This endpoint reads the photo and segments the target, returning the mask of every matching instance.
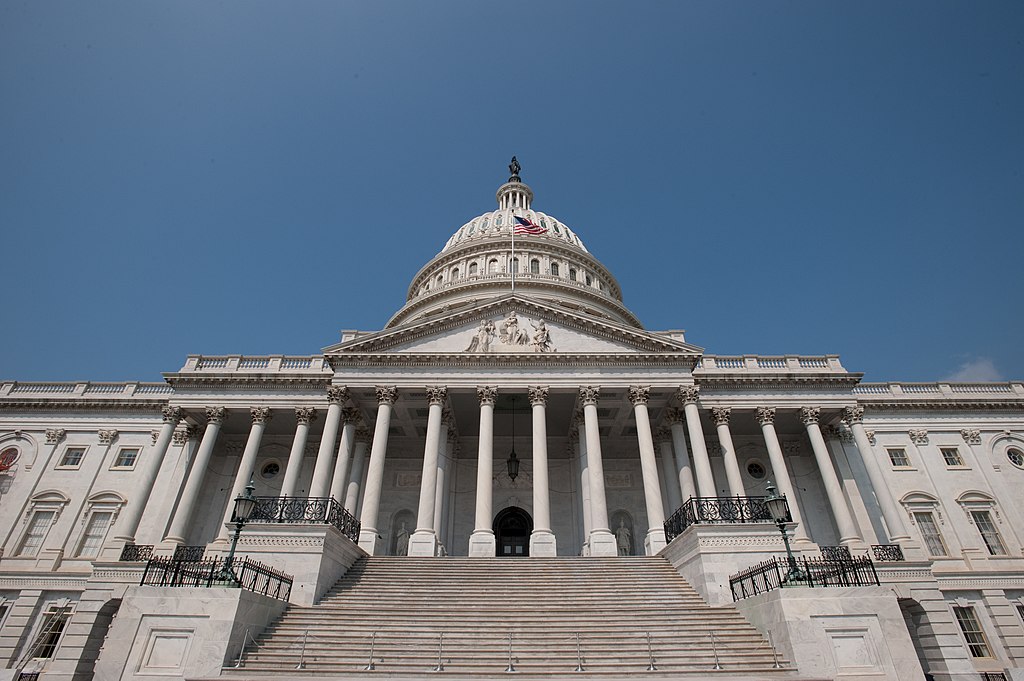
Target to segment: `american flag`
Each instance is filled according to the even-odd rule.
[[[539,235],[548,232],[547,228],[536,224],[525,218],[517,216],[513,216],[516,222],[514,229],[514,234],[519,235]]]

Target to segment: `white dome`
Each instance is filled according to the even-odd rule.
[[[462,226],[448,241],[440,253],[444,253],[458,246],[466,244],[474,240],[492,238],[502,236],[511,237],[511,227],[513,223],[513,209],[505,208],[482,214]],[[521,209],[515,209],[515,213],[546,229],[546,233],[539,235],[528,235],[521,237],[524,241],[534,242],[538,240],[555,241],[572,246],[584,252],[588,252],[581,240],[571,229],[553,217],[541,212],[530,209]]]

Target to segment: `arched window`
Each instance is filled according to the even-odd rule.
[[[587,286],[592,286],[593,282],[592,278],[588,273],[585,278],[585,282]]]
[[[451,277],[454,280],[458,279],[460,274],[460,270],[457,267],[452,270]]]
[[[443,282],[443,275],[439,274],[436,279],[436,282],[439,287]]]
[[[488,273],[498,273],[498,259],[491,259],[488,263],[487,269]]]
[[[552,263],[550,267],[550,271],[551,275],[555,276],[559,276],[560,272],[559,271],[559,265],[556,263]]]
[[[474,276],[478,274],[478,264],[474,262],[469,265],[468,272],[469,276]]]
[[[569,279],[572,281],[577,281],[577,270],[573,268],[570,268],[569,273]]]
[[[519,258],[514,258],[512,264],[512,271],[516,273],[520,272],[519,267]]]
[[[530,264],[530,274],[540,274],[540,261],[537,259],[531,259]]]

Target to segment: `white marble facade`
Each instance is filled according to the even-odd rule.
[[[0,666],[9,669],[34,661],[51,678],[76,678],[78,662],[92,654],[75,622],[102,623],[112,584],[138,579],[119,559],[124,544],[153,545],[158,555],[185,544],[224,553],[229,502],[251,478],[258,496],[332,497],[363,523],[358,546],[373,554],[469,555],[501,553],[506,529],[512,554],[577,556],[656,553],[664,550],[711,603],[724,602],[721,578],[779,550],[778,541],[720,531],[665,548],[663,522],[688,496],[762,496],[769,480],[787,494],[797,520],[794,547],[807,556],[840,544],[861,555],[876,545],[900,544],[907,561],[878,564],[882,583],[895,593],[926,673],[953,680],[989,670],[1015,676],[1024,665],[1024,513],[1015,492],[1024,484],[1024,384],[865,384],[834,356],[717,356],[687,342],[682,331],[648,332],[623,304],[619,283],[563,223],[532,209],[533,192],[515,176],[498,190],[499,209],[466,223],[414,278],[405,303],[380,332],[345,331],[340,342],[313,356],[191,356],[162,383],[0,383]],[[306,532],[293,571],[313,574],[292,598],[312,602],[325,587],[314,573],[335,574],[355,544],[322,561],[314,554],[328,543]],[[48,650],[32,649],[47,614],[62,607],[74,616]],[[542,235],[516,236],[513,256],[510,225],[514,213],[548,230]],[[981,649],[957,622],[971,612],[985,642]],[[271,555],[288,563],[288,539],[277,535]],[[514,535],[510,508],[533,529],[523,537]],[[518,476],[510,479],[507,458],[514,447],[519,460]]]

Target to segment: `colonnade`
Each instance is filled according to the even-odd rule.
[[[701,421],[698,386],[680,387],[675,396],[681,408],[666,408],[663,427],[654,430],[648,410],[650,388],[632,385],[627,394],[633,409],[648,526],[644,542],[647,553],[655,553],[665,546],[665,501],[662,497],[662,479],[671,511],[690,497],[718,497],[718,493]],[[399,393],[396,386],[376,387],[377,409],[373,435],[359,427],[359,410],[345,406],[350,396],[345,387],[330,387],[323,434],[313,467],[310,497],[332,497],[361,521],[360,546],[371,553],[379,553],[380,532],[377,528],[392,412]],[[609,519],[598,412],[601,389],[597,385],[579,388],[578,410],[570,429],[570,442],[577,459],[585,552],[597,556],[617,554],[616,540]],[[429,556],[438,554],[449,479],[447,450],[455,426],[446,405],[449,391],[443,386],[427,386],[428,416],[415,529],[409,540],[409,554]],[[468,548],[471,556],[494,556],[493,507],[494,406],[500,389],[494,385],[478,387],[479,419],[474,525]],[[531,385],[527,390],[532,411],[533,523],[529,554],[553,557],[558,549],[551,523],[546,416],[548,387]],[[842,544],[862,542],[819,426],[820,408],[811,406],[799,410]],[[227,411],[224,407],[210,407],[206,410],[207,424],[165,541],[183,543],[203,487],[204,477]],[[852,432],[893,541],[910,537],[874,458],[862,422],[863,408],[850,406],[843,415]],[[765,406],[754,409],[771,465],[771,477],[790,502],[797,543],[810,541],[775,427],[776,407]],[[170,407],[143,478],[142,498],[122,513],[116,537],[132,541],[175,426],[182,417],[180,409]],[[747,496],[730,430],[731,407],[713,407],[709,410],[720,447],[730,496]],[[270,411],[269,407],[250,407],[251,425],[228,500],[242,493],[252,476]],[[302,468],[310,426],[319,416],[315,407],[296,407],[296,427],[280,495],[293,497]],[[229,502],[217,541],[227,542],[231,508]]]

